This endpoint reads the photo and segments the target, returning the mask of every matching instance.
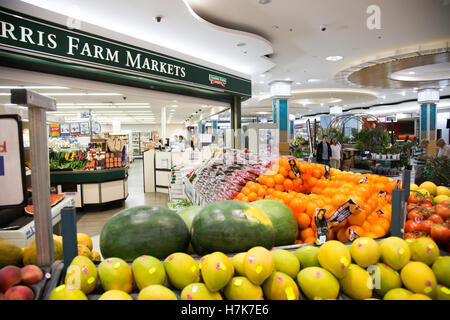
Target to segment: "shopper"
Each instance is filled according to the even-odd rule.
[[[439,149],[438,151],[437,158],[450,158],[450,146],[447,144],[446,144],[444,139],[440,138],[439,140],[438,138],[436,145],[437,145]]]
[[[317,157],[317,162],[322,164],[329,165],[330,161],[331,153],[332,153],[330,145],[328,142],[328,136],[324,134],[322,141],[318,144],[317,148],[316,159]]]
[[[428,146],[429,142],[428,140],[424,139],[423,139],[418,146],[413,147],[413,164],[414,168],[415,176],[414,180],[415,184],[419,185],[426,180],[424,177],[424,172],[428,158],[429,159],[431,158],[426,155],[426,150]]]
[[[342,151],[341,144],[336,140],[338,139],[334,137],[331,139],[331,143],[330,147],[331,149],[330,166],[333,168],[339,169],[340,167],[340,162],[342,158]]]

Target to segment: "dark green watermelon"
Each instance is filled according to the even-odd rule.
[[[115,257],[121,258],[127,261],[132,261],[136,258],[142,255],[149,255],[160,259],[164,259],[173,252],[186,252],[190,239],[189,231],[183,219],[175,212],[169,209],[157,206],[139,206],[125,209],[117,213],[109,219],[103,227],[100,236],[100,250],[104,258]]]
[[[256,206],[260,208],[267,214],[271,221],[274,227],[275,231],[275,239],[274,246],[280,246],[293,244],[297,237],[298,233],[298,224],[296,220],[295,216],[290,208],[283,204],[277,201],[273,200],[261,200],[250,203],[251,205]]]
[[[226,253],[244,252],[255,246],[261,246],[270,249],[273,247],[275,233],[271,221],[264,211],[247,203],[233,200],[222,200],[210,204],[204,207],[195,217],[192,223],[191,236],[191,242],[195,251],[200,255],[218,251]]]

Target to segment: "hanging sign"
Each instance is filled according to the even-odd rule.
[[[60,125],[58,124],[50,124],[49,126],[50,136],[54,137],[56,136],[60,136]]]
[[[80,124],[79,122],[80,128],[80,134],[83,135],[89,135],[90,133],[90,129],[89,122],[81,122]]]
[[[70,123],[70,129],[71,135],[79,135],[80,133],[80,123]]]
[[[96,35],[77,30],[72,30],[64,26],[32,17],[9,9],[0,8],[0,49],[16,52],[23,55],[31,55],[78,65],[87,66],[112,72],[124,73],[147,78],[158,79],[216,91],[223,91],[244,96],[251,96],[251,81],[244,78],[145,49]]]
[[[70,124],[68,123],[62,123],[60,126],[60,135],[63,136],[70,136]]]
[[[26,191],[25,168],[23,145],[22,122],[20,116],[16,115],[0,115],[0,201],[0,208],[16,206],[25,206],[27,203]]]

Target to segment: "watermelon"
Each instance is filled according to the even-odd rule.
[[[273,200],[261,200],[250,203],[251,205],[256,206],[262,209],[267,215],[270,219],[274,227],[275,231],[275,237],[274,246],[280,246],[293,244],[296,239],[298,234],[298,224],[296,220],[295,216],[290,208],[283,204],[277,201]]]
[[[192,234],[191,242],[195,251],[200,255],[218,251],[225,253],[244,252],[255,246],[261,246],[269,249],[273,248],[275,235],[273,226],[268,216],[259,208],[241,201],[231,200],[222,200],[206,205],[195,217],[192,223]]]
[[[50,194],[50,199],[51,207],[55,206],[65,198],[65,194]],[[34,213],[34,210],[33,205],[27,205],[24,210],[25,210],[25,212],[31,215],[35,214]]]
[[[200,212],[203,207],[201,206],[190,206],[178,211],[178,213],[182,218],[186,224],[188,228],[189,232],[191,229],[192,222],[197,213]]]
[[[175,212],[167,208],[156,206],[138,206],[125,209],[115,214],[106,222],[101,231],[100,238],[100,249],[103,257],[116,257],[128,261],[132,261],[142,255],[149,255],[160,259],[164,259],[173,252],[185,252],[188,247],[190,239],[189,230],[181,217]]]

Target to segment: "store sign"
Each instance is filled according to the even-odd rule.
[[[18,115],[0,115],[0,201],[0,208],[15,206],[23,206],[27,203],[25,180],[25,171],[23,146],[22,123]]]
[[[88,122],[81,122],[80,125],[80,134],[83,135],[89,135],[90,133],[90,126]]]
[[[79,135],[80,133],[80,123],[71,123],[70,125],[70,129],[71,135]]]
[[[148,50],[87,33],[79,30],[72,30],[64,26],[41,20],[3,8],[0,11],[0,48],[4,50],[18,52],[25,55],[32,55],[54,60],[61,60],[75,64],[113,71],[157,79],[175,81],[183,84],[216,90],[217,85],[228,88],[224,91],[240,95],[251,96],[251,81],[240,77],[225,73],[182,60],[174,58]]]
[[[50,136],[54,137],[56,136],[60,136],[60,125],[58,124],[50,124],[49,126]]]
[[[70,134],[70,123],[64,123],[60,125],[60,135],[63,136],[69,136]]]

